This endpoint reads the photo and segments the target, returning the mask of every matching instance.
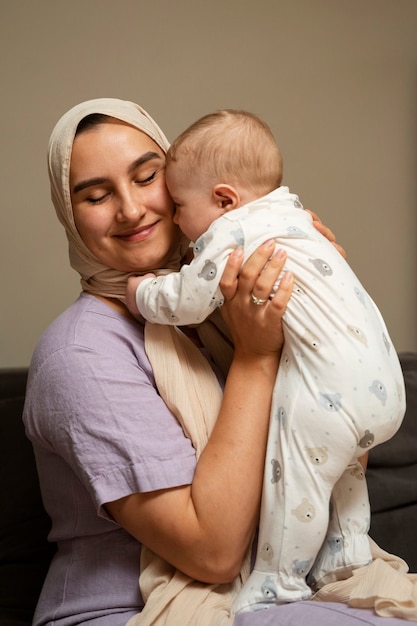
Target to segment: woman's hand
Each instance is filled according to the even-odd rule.
[[[343,247],[336,242],[336,238],[333,232],[329,228],[324,225],[316,214],[310,210],[306,209],[307,212],[312,216],[313,220],[313,224],[318,231],[331,242],[341,255],[346,259],[347,255]]]
[[[281,321],[292,291],[293,278],[291,273],[287,272],[282,276],[279,286],[271,300],[270,295],[274,290],[275,284],[283,270],[287,255],[281,250],[274,252],[275,243],[272,239],[260,246],[242,266],[242,252],[239,248],[231,254],[220,282],[220,287],[225,299],[222,309],[222,314],[231,332],[236,352],[246,354],[252,353],[256,355],[276,355],[282,348],[283,340],[282,325]]]

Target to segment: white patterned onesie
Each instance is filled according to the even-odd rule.
[[[357,459],[372,447],[390,438],[400,426],[405,410],[404,382],[398,358],[378,309],[342,256],[313,226],[311,217],[286,187],[280,187],[269,194],[238,209],[230,211],[214,222],[195,244],[193,261],[179,272],[143,281],[138,289],[137,304],[143,316],[155,323],[182,325],[200,322],[224,301],[218,284],[230,252],[238,246],[243,247],[245,260],[266,239],[275,238],[278,246],[288,253],[286,268],[294,273],[295,286],[284,316],[284,345],[273,397],[265,467],[257,556],[254,569],[234,604],[234,612],[262,609],[277,603],[308,599],[311,595],[310,585],[319,585],[346,576],[354,568],[369,563],[371,559],[368,537],[370,510],[365,476]]]

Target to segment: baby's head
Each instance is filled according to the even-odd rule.
[[[181,228],[191,240],[195,240],[210,224],[217,217],[226,211],[261,197],[280,186],[282,178],[282,157],[273,135],[268,125],[255,115],[249,112],[229,109],[215,112],[200,118],[177,137],[171,145],[166,155],[167,183],[169,191],[178,207],[177,220]],[[194,212],[181,215],[182,207],[185,206],[184,194],[193,194]],[[197,220],[195,229],[191,223]],[[197,205],[202,205],[199,211]]]

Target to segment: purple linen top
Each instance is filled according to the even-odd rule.
[[[58,551],[52,562],[37,608],[34,626],[49,624],[68,626],[85,623],[103,626],[121,626],[143,606],[138,587],[140,545],[106,514],[104,504],[136,492],[144,492],[190,484],[195,470],[195,451],[176,420],[157,393],[151,367],[144,351],[143,327],[122,316],[97,298],[83,293],[78,300],[51,324],[40,339],[31,363],[24,414],[26,432],[34,447],[44,505],[53,522],[48,539],[58,543]]]
[[[95,297],[82,294],[78,300],[49,326],[37,345],[30,369],[24,417],[27,433],[34,446],[44,503],[52,521],[50,540],[58,542],[58,550],[52,562],[38,605],[32,626],[123,626],[143,606],[138,587],[140,544],[109,518],[103,507],[105,503],[132,493],[191,484],[196,464],[194,449],[177,422],[157,393],[151,368],[144,351],[142,327],[117,313]],[[235,626],[294,626],[308,622],[310,626],[401,626],[406,622],[396,618],[380,618],[372,610],[354,609],[343,604],[310,602],[299,602],[275,607],[269,610],[237,615]]]

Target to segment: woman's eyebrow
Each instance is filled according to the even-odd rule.
[[[72,192],[74,195],[79,192],[88,187],[93,186],[100,185],[105,183],[109,180],[105,178],[91,178],[93,179],[88,179],[80,182],[75,185]]]
[[[139,158],[132,162],[128,169],[129,174],[130,173],[145,163],[151,160],[156,159],[160,160],[162,159],[161,155],[155,152],[151,151],[148,152],[140,156]]]
[[[136,159],[129,165],[128,169],[128,173],[134,172],[137,168],[151,160],[156,159],[160,160],[162,159],[161,155],[153,151],[149,151]],[[103,184],[109,182],[109,179],[102,177],[97,177],[95,178],[87,179],[76,184],[73,189],[73,193],[74,195],[79,192],[86,188]]]

